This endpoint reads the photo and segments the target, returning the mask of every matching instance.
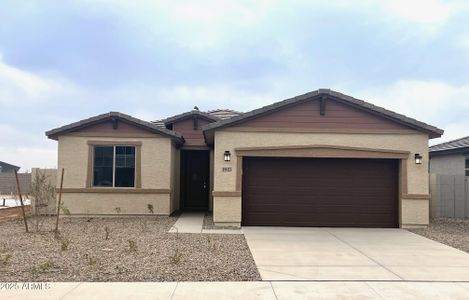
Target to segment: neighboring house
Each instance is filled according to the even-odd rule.
[[[13,165],[0,161],[0,173],[12,173],[16,170],[17,172],[20,168],[20,167]]]
[[[469,136],[466,137],[435,145],[429,148],[430,153],[430,173],[431,195],[431,216],[436,217],[469,218]]]
[[[462,175],[469,176],[469,136],[439,144],[429,147],[430,155],[430,174],[453,175]]]
[[[146,214],[153,213],[167,215],[177,210],[213,210],[214,222],[218,225],[342,226],[369,227],[406,227],[427,225],[429,220],[428,139],[442,136],[443,130],[351,97],[329,90],[321,89],[245,113],[218,111],[219,115],[194,110],[154,123],[143,121],[118,112],[111,112],[48,131],[46,136],[58,141],[58,169],[65,168],[63,203],[74,214]]]

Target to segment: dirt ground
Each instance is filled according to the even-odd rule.
[[[431,220],[430,224],[427,228],[421,229],[414,229],[410,230],[410,231],[428,238],[450,246],[461,250],[469,253],[469,220],[461,220],[446,218],[436,218]]]
[[[60,236],[56,236],[53,232],[55,218],[45,216],[41,231],[36,232],[36,226],[34,221],[29,222],[31,233],[26,234],[21,220],[0,222],[0,281],[242,281],[261,280],[247,244],[243,235],[197,234],[176,234],[167,232],[176,221],[176,217],[152,216],[151,217],[65,218],[60,222]]]

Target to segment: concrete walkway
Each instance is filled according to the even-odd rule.
[[[180,299],[267,299],[276,300],[293,299],[297,300],[306,299],[421,299],[429,300],[436,299],[468,299],[469,293],[469,283],[447,282],[344,282],[337,281],[327,282],[265,282],[202,282],[118,283],[36,283],[35,287],[19,283],[15,286],[4,286],[0,284],[0,299],[19,300],[35,299],[60,300],[85,299],[89,300],[98,299],[110,299],[114,300],[127,299],[136,299],[140,300],[153,299],[169,299],[173,300]]]
[[[465,281],[469,282],[469,254],[464,252],[401,229],[328,228],[255,227],[243,227],[243,231],[257,267],[263,280],[288,280],[292,281],[311,280],[355,280],[371,281],[375,280],[390,281]]]
[[[216,234],[242,234],[242,231],[239,229],[203,229],[203,223],[205,212],[183,212],[173,226],[169,231],[171,233],[193,233]]]
[[[202,233],[204,216],[206,214],[203,212],[183,212],[173,226],[169,231],[171,233]]]

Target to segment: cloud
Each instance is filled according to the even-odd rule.
[[[71,92],[75,90],[72,84],[63,78],[54,76],[39,75],[19,69],[9,65],[3,61],[1,53],[0,54],[0,104],[6,106],[22,104],[30,104],[35,103],[48,102],[53,99],[59,94],[63,95]]]
[[[466,28],[467,1],[320,0],[278,1],[178,1],[76,0],[65,3],[54,1],[22,2],[7,0],[0,11],[0,107],[2,112],[0,157],[7,157],[21,165],[36,163],[55,166],[55,158],[47,158],[49,151],[55,151],[56,142],[45,139],[43,131],[114,109],[148,120],[158,119],[190,110],[195,104],[202,109],[229,108],[246,111],[322,87],[337,90],[446,129],[444,139],[467,135],[469,56],[469,35]],[[44,161],[34,161],[22,150],[31,148],[31,155],[44,155]]]
[[[469,135],[469,84],[458,86],[439,81],[405,80],[399,80],[392,84],[373,87],[354,91],[352,95],[388,109],[431,124],[445,130],[445,132],[442,138],[430,141],[433,144]]]
[[[395,15],[406,20],[417,23],[420,23],[424,25],[437,24],[441,24],[447,21],[451,16],[454,13],[462,7],[462,3],[458,3],[449,1],[433,0],[389,0],[382,3],[385,9]]]

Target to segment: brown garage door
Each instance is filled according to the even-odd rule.
[[[381,227],[398,227],[398,161],[387,159],[349,159],[315,158],[254,158],[244,157],[243,162],[242,214],[242,225],[303,226]]]

